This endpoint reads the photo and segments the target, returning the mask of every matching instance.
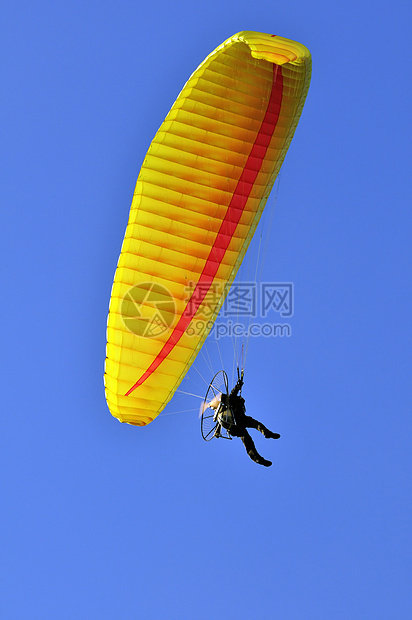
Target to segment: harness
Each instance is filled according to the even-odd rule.
[[[214,420],[218,422],[229,434],[232,427],[236,425],[236,419],[232,407],[230,407],[230,397],[228,398],[226,394],[222,394],[222,400],[218,408],[214,417]],[[238,409],[245,413],[245,402],[243,398],[239,396],[235,396],[236,402],[237,400]]]
[[[230,433],[230,429],[236,424],[235,419],[231,410],[231,409],[221,404],[218,409],[215,415],[216,421],[226,430]]]

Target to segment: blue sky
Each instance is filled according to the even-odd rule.
[[[176,2],[27,2],[17,0],[3,9],[2,29],[2,245],[2,396],[1,481],[3,502],[1,599],[2,617],[9,619],[169,619],[250,618],[290,620],[411,618],[411,401],[410,252],[411,200],[409,162],[411,140],[409,51],[411,8],[407,2],[246,2],[242,1]],[[106,320],[111,286],[137,175],[151,140],[190,73],[219,43],[240,30],[270,32],[305,43],[313,55],[313,77],[305,108],[282,171],[273,220],[262,278],[270,282],[294,282],[295,304],[291,338],[258,338],[249,344],[244,392],[248,411],[283,436],[277,443],[255,435],[257,449],[274,463],[269,470],[250,462],[239,440],[202,442],[196,413],[165,415],[143,429],[119,424],[107,411],[103,386]],[[182,399],[178,396],[165,412],[175,413]]]

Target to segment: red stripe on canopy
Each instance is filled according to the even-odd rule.
[[[127,396],[143,383],[170,353],[183,335],[203,301],[212,284],[222,260],[235,232],[252,189],[263,162],[278,120],[281,106],[283,90],[283,77],[281,67],[274,64],[272,88],[266,112],[252,148],[233,194],[226,213],[198,281],[182,315],[170,336],[154,360],[138,380],[125,394]]]

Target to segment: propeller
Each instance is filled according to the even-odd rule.
[[[210,408],[216,411],[218,408],[221,401],[221,397],[222,393],[218,394],[210,401],[208,403],[204,401],[201,405],[200,408],[199,416],[200,418],[206,409]]]

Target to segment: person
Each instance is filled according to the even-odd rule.
[[[245,401],[240,394],[243,384],[243,371],[236,384],[229,395],[222,394],[221,401],[222,405],[219,414],[219,422],[215,432],[215,436],[219,437],[220,433],[220,427],[225,428],[231,436],[239,437],[242,441],[250,458],[255,462],[266,467],[272,466],[272,462],[263,458],[257,451],[252,438],[246,428],[254,428],[261,432],[265,438],[270,438],[279,439],[280,435],[269,430],[260,422],[250,416],[246,415]]]

